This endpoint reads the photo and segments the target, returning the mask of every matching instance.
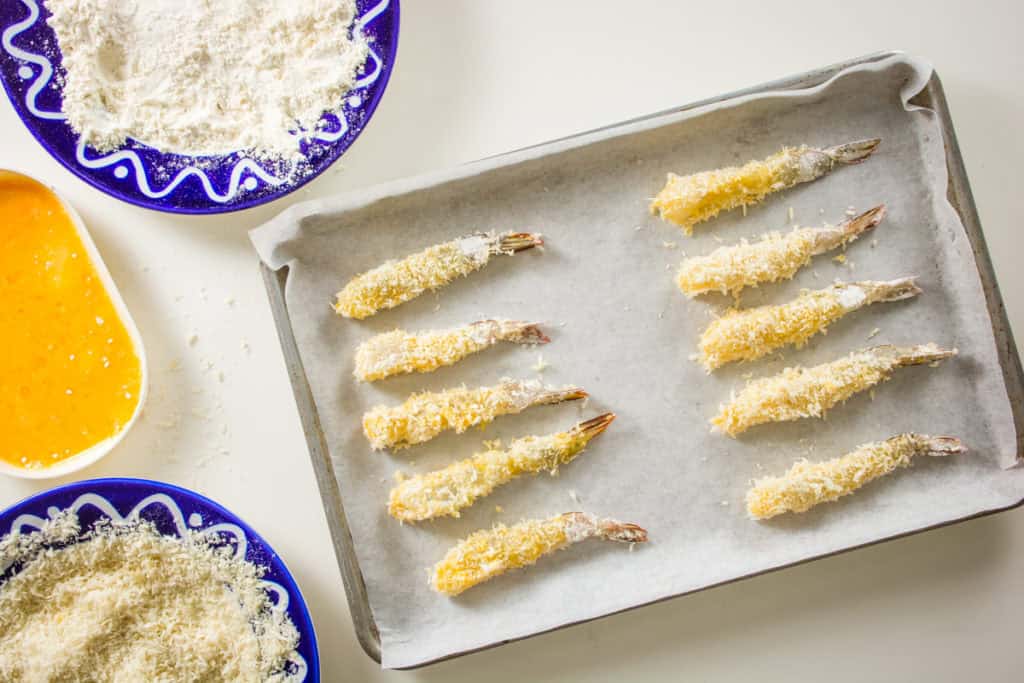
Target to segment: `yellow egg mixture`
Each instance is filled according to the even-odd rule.
[[[0,350],[0,459],[22,468],[43,468],[72,456],[118,433],[128,422],[138,406],[141,380],[141,365],[126,328],[117,311],[70,218],[57,197],[43,185],[23,176],[0,170]]]

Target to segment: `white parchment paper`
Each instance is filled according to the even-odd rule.
[[[1003,468],[1015,459],[1015,431],[974,258],[962,225],[946,198],[947,179],[940,131],[932,112],[906,104],[931,76],[931,66],[911,58],[897,57],[846,71],[815,89],[755,96],[688,113],[672,115],[343,197],[298,205],[251,234],[262,259],[272,267],[290,266],[286,292],[291,321],[316,403],[381,640],[384,667],[405,667],[594,617],[812,557],[1009,505],[1024,497],[1024,470]],[[707,374],[690,357],[703,326],[729,303],[726,299],[687,300],[675,288],[672,277],[679,259],[773,229],[790,229],[789,208],[800,226],[839,222],[849,206],[861,211],[884,201],[891,211],[880,227],[849,247],[845,266],[822,255],[792,282],[744,294],[743,305],[786,301],[803,288],[821,288],[834,279],[886,279],[916,274],[925,294],[912,301],[871,306],[842,320],[800,352]],[[821,363],[861,347],[883,343],[912,344],[932,341],[960,348],[961,356],[936,368],[903,368],[872,397],[861,395],[822,419],[755,428],[736,441],[710,432],[707,421],[747,373],[762,377],[788,365]],[[556,478],[545,475],[515,481],[456,518],[404,527],[386,515],[385,504],[395,471],[425,472],[470,455],[487,439],[548,433],[609,409],[619,414],[611,428]],[[647,200],[660,189],[667,171],[686,173],[764,157],[786,144],[828,145],[873,136],[884,139],[873,159],[775,197],[743,215],[737,211],[698,227],[692,239],[647,214]],[[539,354],[549,366],[539,375],[548,382],[581,384],[593,395],[589,402],[537,408],[460,436],[449,434],[396,455],[371,452],[360,430],[361,414],[377,403],[398,404],[412,391],[494,383],[503,377],[534,378]],[[652,542],[631,552],[623,545],[590,541],[450,599],[432,593],[426,571],[458,540],[478,528],[580,509],[645,525]],[[964,457],[924,460],[837,503],[760,524],[746,519],[743,498],[751,478],[784,472],[796,458],[826,459],[904,431],[958,435],[973,449]],[[349,278],[381,262],[475,230],[540,230],[549,247],[495,259],[487,268],[436,293],[361,322],[339,318],[328,305]],[[364,386],[352,380],[353,348],[371,335],[399,327],[409,330],[444,327],[493,316],[546,321],[553,341],[542,348],[497,347],[434,374],[406,376]]]

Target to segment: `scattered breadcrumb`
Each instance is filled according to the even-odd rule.
[[[676,249],[678,245],[676,243],[669,241],[664,241],[663,240],[662,245],[665,249]]]
[[[794,209],[791,205],[788,209],[788,219],[791,224],[795,221],[795,213]]]
[[[867,339],[871,339],[878,335],[880,331],[880,328],[876,327],[868,334]]]
[[[191,332],[187,338],[187,342],[189,346],[193,346],[197,343],[198,339],[198,334],[195,332]]]
[[[536,362],[533,367],[533,370],[538,373],[543,373],[545,369],[549,367],[549,364],[545,360],[542,354],[538,354]]]
[[[504,512],[504,508],[500,505],[495,505],[494,509],[496,513],[502,513]]]
[[[835,256],[831,259],[837,263],[842,264],[846,262],[846,255],[841,253]]]

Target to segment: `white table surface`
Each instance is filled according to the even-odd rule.
[[[190,486],[226,505],[257,528],[280,552],[302,587],[318,630],[324,681],[506,681],[661,680],[1022,681],[1019,631],[1024,609],[1024,511],[1013,511],[768,575],[412,672],[383,672],[362,652],[356,640],[254,253],[245,232],[295,202],[447,166],[634,117],[882,49],[897,48],[932,59],[943,80],[1011,323],[1024,335],[1024,273],[1020,267],[1021,235],[1019,160],[1024,157],[1024,50],[1019,43],[1024,3],[892,2],[758,2],[408,0],[404,3],[398,63],[388,90],[369,128],[339,164],[303,191],[262,208],[209,219],[164,215],[125,205],[86,186],[51,159],[20,124],[6,99],[0,107],[0,165],[22,169],[55,185],[83,215],[143,334],[151,367],[151,396],[143,418],[114,453],[77,477],[145,476]],[[0,506],[57,483],[2,479]]]

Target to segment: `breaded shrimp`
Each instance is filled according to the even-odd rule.
[[[786,148],[762,161],[751,161],[741,167],[730,167],[681,176],[669,172],[666,184],[650,205],[651,213],[680,226],[687,235],[692,234],[693,225],[715,217],[721,212],[760,202],[769,194],[820,178],[838,166],[858,163],[871,155],[881,141],[876,138],[852,142],[824,149],[806,147]]]
[[[509,232],[496,235],[479,233],[430,247],[400,260],[391,260],[354,278],[338,293],[334,308],[337,313],[348,318],[362,319],[414,299],[425,291],[439,288],[460,277],[465,276],[485,266],[494,255],[511,254],[544,244],[538,234]]]
[[[430,582],[435,591],[450,596],[456,596],[471,587],[510,570],[531,565],[543,556],[589,538],[597,538],[628,543],[647,542],[647,531],[636,525],[609,519],[599,519],[583,512],[570,512],[544,520],[528,520],[510,527],[500,524],[491,529],[475,532],[450,550],[432,570]]]
[[[898,468],[909,466],[913,457],[921,455],[936,456],[964,453],[967,449],[958,438],[947,436],[932,436],[910,433],[895,436],[885,441],[865,444],[849,454],[822,463],[810,463],[805,460],[796,462],[786,475],[779,477],[767,477],[756,481],[747,494],[747,508],[752,519],[766,519],[788,512],[803,512],[823,502],[832,502],[853,493],[867,483],[892,472]]]
[[[370,410],[363,417],[363,430],[374,450],[389,448],[397,450],[432,439],[444,431],[452,429],[460,434],[473,426],[485,424],[502,415],[516,414],[531,406],[556,403],[584,398],[588,394],[579,387],[552,387],[535,380],[523,381],[506,379],[496,386],[472,388],[460,387],[441,392],[425,392],[411,395],[403,404],[392,407],[381,405]]]
[[[578,424],[570,430],[538,437],[530,436],[513,441],[506,450],[490,449],[436,471],[402,480],[390,493],[388,509],[391,516],[403,521],[418,521],[443,516],[459,516],[459,511],[473,504],[476,500],[489,494],[498,487],[524,474],[534,474],[546,470],[555,476],[560,465],[569,463],[584,450],[589,441],[605,430],[615,417],[614,413],[608,413]]]
[[[957,353],[957,349],[945,350],[933,344],[912,347],[878,346],[854,352],[840,359],[808,368],[791,367],[774,376],[751,381],[725,405],[711,422],[719,430],[734,437],[752,427],[763,423],[790,421],[808,417],[823,417],[825,412],[854,395],[889,379],[895,369],[909,365],[934,364]]]
[[[913,276],[890,281],[865,281],[849,283],[836,283],[825,289],[803,292],[795,299],[782,305],[769,305],[743,310],[734,309],[711,323],[702,335],[699,344],[702,362],[709,371],[731,362],[755,360],[787,345],[801,347],[815,334],[824,333],[831,324],[849,313],[876,302],[889,302],[914,297],[922,291],[914,283]]]
[[[411,333],[398,329],[372,337],[356,349],[354,375],[359,381],[374,381],[405,373],[428,373],[440,367],[451,365],[472,354],[504,341],[520,344],[542,344],[550,341],[536,323],[507,320],[483,320],[454,328]]]
[[[837,248],[846,244],[880,223],[885,214],[885,206],[881,205],[834,227],[796,229],[784,236],[776,232],[766,234],[759,242],[749,243],[745,240],[738,245],[721,247],[706,256],[689,258],[683,261],[677,275],[676,282],[682,292],[690,297],[709,292],[737,295],[743,288],[790,279],[815,256]]]

